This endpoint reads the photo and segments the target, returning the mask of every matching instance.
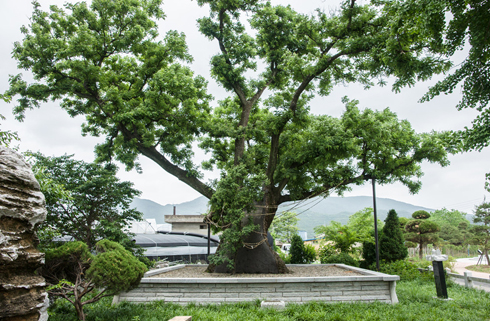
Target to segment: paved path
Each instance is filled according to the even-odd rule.
[[[473,277],[483,278],[488,279],[490,278],[490,273],[477,272],[465,269],[465,267],[471,265],[475,265],[478,261],[478,257],[474,258],[469,258],[457,259],[457,260],[454,266],[455,273],[462,275],[464,275],[464,272],[471,272]],[[473,282],[475,288],[481,289],[490,292],[490,284],[486,283]],[[464,280],[460,279],[453,279],[456,283],[464,285]],[[484,264],[487,261],[484,259]]]

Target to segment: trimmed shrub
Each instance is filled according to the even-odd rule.
[[[356,267],[359,267],[359,262],[346,253],[339,253],[341,254],[337,254],[322,258],[321,261],[322,264],[343,264]]]
[[[396,275],[400,276],[400,280],[404,281],[408,281],[413,280],[419,278],[421,274],[416,265],[406,260],[400,260],[388,263],[383,261],[380,265],[380,272],[392,275]],[[372,270],[376,270],[376,266],[374,264],[369,268]]]

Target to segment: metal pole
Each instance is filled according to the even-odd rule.
[[[210,225],[208,222],[207,226],[208,224],[208,232],[207,239],[208,237],[207,252],[207,260],[209,264],[210,248]]]
[[[378,236],[377,217],[376,201],[375,182],[375,178],[372,178],[373,199],[374,222],[375,232],[375,242],[376,262],[376,268],[378,272],[380,268],[379,263],[379,251]]]

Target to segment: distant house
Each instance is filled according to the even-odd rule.
[[[172,232],[183,232],[194,233],[198,234],[207,235],[207,231],[208,227],[206,223],[204,223],[204,216],[200,215],[165,215],[165,222],[172,225]]]

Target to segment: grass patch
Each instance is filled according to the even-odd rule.
[[[465,266],[465,269],[477,272],[490,273],[490,265],[472,265],[468,266]]]
[[[448,286],[448,294],[452,301],[444,301],[432,298],[437,294],[433,281],[418,279],[413,281],[405,281],[397,283],[397,292],[400,303],[395,305],[380,303],[325,303],[315,302],[304,304],[288,304],[286,310],[280,311],[260,308],[260,302],[216,305],[204,305],[192,304],[185,306],[160,301],[147,304],[135,304],[124,302],[111,307],[111,298],[106,298],[98,303],[86,306],[87,321],[103,321],[107,320],[130,321],[165,321],[180,315],[191,315],[194,321],[233,321],[237,320],[250,321],[281,321],[368,320],[372,321],[409,320],[445,321],[450,320],[461,321],[490,320],[490,294],[480,290],[465,288],[451,282]],[[76,321],[76,315],[73,307],[59,299],[49,310],[51,321]]]

